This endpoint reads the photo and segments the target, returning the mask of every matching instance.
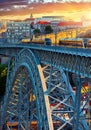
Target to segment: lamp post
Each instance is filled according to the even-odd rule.
[[[54,31],[55,37],[55,47],[57,44],[57,38],[58,28],[57,25]]]
[[[31,23],[30,26],[30,44],[32,41],[31,30]]]
[[[57,32],[55,30],[54,34],[55,32],[55,47],[57,43]]]

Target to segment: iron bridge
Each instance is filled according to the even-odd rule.
[[[6,90],[3,101],[0,104],[0,130],[5,130],[3,129],[11,130],[15,130],[13,129],[20,130],[90,130],[91,126],[91,108],[89,104],[91,97],[91,59],[91,50],[82,48],[70,48],[54,46],[49,46],[20,44],[0,44],[0,56],[9,56],[8,69],[6,85]],[[83,84],[88,84],[88,89],[85,88]],[[75,85],[73,87],[72,81]],[[75,92],[74,88],[75,86]]]

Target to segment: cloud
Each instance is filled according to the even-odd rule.
[[[28,6],[26,5],[13,5],[13,8],[17,9],[26,8]]]
[[[0,11],[4,11],[4,8],[0,8]]]
[[[13,17],[12,18],[12,19],[16,17],[22,19],[23,19],[28,16],[28,18],[31,12],[34,16],[40,17],[38,16],[49,15],[56,15],[69,17],[70,19],[72,18],[73,20],[73,18],[77,20],[78,19],[79,19],[84,15],[86,15],[87,18],[88,12],[90,13],[91,9],[91,3],[73,3],[75,2],[69,3],[47,3],[43,4],[43,3],[38,4],[40,3],[33,4],[35,3],[29,4],[19,4],[21,3],[15,4],[11,4],[11,5],[7,2],[8,3],[1,6],[1,3],[0,6],[0,16],[2,16],[4,18],[8,16],[9,19],[11,16],[15,16]],[[21,0],[17,0],[19,1]],[[15,3],[15,0],[14,1]]]
[[[1,0],[0,1],[0,9],[2,7],[6,8],[4,7],[10,6],[8,7],[15,5],[26,5],[27,4],[26,0],[3,0],[3,2],[1,2]]]

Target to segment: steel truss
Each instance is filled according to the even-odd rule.
[[[88,103],[88,98],[89,100],[90,94],[87,98],[83,99],[82,100],[83,95],[81,95],[81,90],[80,92],[81,86],[81,79],[78,75],[75,79],[77,89],[76,94],[74,93],[69,81],[69,77],[68,72],[64,72],[62,69],[51,67],[53,66],[47,66],[47,65],[43,67],[43,71],[44,73],[45,79],[47,86],[47,91],[44,93],[48,95],[50,103],[51,112],[52,118],[54,129],[55,130],[69,130],[67,129],[76,130],[87,130],[89,129],[86,121],[86,115],[83,115],[84,107],[87,103]],[[86,93],[87,95],[87,91],[85,90],[83,90],[85,95]],[[84,106],[82,104],[84,101],[85,99],[85,103]],[[85,89],[83,86],[82,89]],[[81,103],[80,101],[81,99]]]
[[[69,129],[76,130],[89,130],[88,125],[82,111],[83,111],[84,106],[87,104],[90,97],[90,92],[89,95],[86,99],[85,98],[86,102],[84,105],[81,105],[84,99],[80,102],[81,96],[82,98],[81,91],[81,77],[77,75],[76,81],[75,79],[77,88],[76,94],[74,94],[73,90],[69,81],[69,73],[61,68],[59,66],[59,68],[47,65],[42,64],[40,65],[38,60],[34,54],[28,49],[24,49],[16,56],[11,58],[10,62],[9,63],[7,79],[7,86],[6,93],[5,95],[3,104],[1,108],[2,113],[1,114],[1,129],[3,130],[3,127],[7,127],[6,129],[10,130],[14,130],[13,129],[15,125],[17,130],[65,130]],[[87,93],[86,89],[84,92]]]

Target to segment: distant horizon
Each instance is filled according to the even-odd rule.
[[[13,2],[12,4],[12,0],[2,0],[4,1],[0,2],[0,21],[1,19],[18,20],[23,20],[30,17],[30,14],[33,14],[34,18],[38,17],[47,16],[63,16],[67,19],[71,19],[75,21],[80,21],[82,17],[85,17],[87,19],[91,19],[91,2],[85,2],[86,1],[86,0],[82,0],[85,1],[83,2],[79,2],[79,1],[83,1],[81,0],[77,0],[78,2],[72,2],[74,0],[68,0],[70,2],[66,2],[67,0],[61,0],[65,2],[62,3],[33,3],[29,4],[25,2],[29,0],[13,0]]]

